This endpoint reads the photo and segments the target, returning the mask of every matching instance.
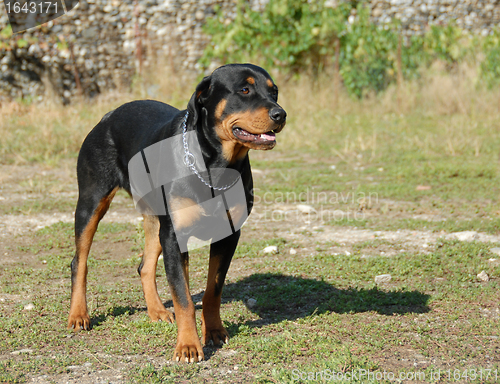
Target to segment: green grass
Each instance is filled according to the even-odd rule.
[[[311,204],[317,209],[338,209],[356,212],[362,204],[365,213],[356,216],[359,220],[346,220],[352,225],[376,228],[420,229],[458,231],[473,229],[490,233],[498,233],[500,214],[500,204],[498,198],[500,179],[493,156],[486,156],[481,163],[475,158],[442,156],[438,157],[430,156],[420,161],[399,163],[386,159],[375,162],[359,160],[354,165],[344,162],[327,162],[323,159],[313,164],[307,162],[311,155],[301,154],[302,161],[282,162],[275,166],[275,160],[265,160],[263,155],[253,163],[256,168],[271,170],[266,174],[265,189],[259,186],[256,190],[256,203],[281,204]],[[379,224],[379,214],[399,215],[395,221],[383,221]],[[440,216],[434,221],[422,220],[414,217],[423,214]],[[401,157],[411,157],[408,153],[400,153]],[[419,190],[418,186],[428,186],[427,190]],[[334,222],[342,220],[332,220],[330,224],[343,224]]]
[[[377,240],[352,247],[350,256],[336,255],[324,250],[310,256],[290,257],[262,254],[262,247],[269,244],[278,245],[281,256],[293,245],[281,238],[270,242],[258,241],[243,243],[239,248],[234,260],[245,261],[251,272],[229,277],[222,306],[223,320],[231,336],[230,344],[219,350],[210,350],[208,362],[201,365],[156,365],[138,357],[128,375],[130,382],[165,382],[215,380],[259,382],[292,382],[297,374],[305,372],[376,371],[385,369],[386,360],[403,359],[414,354],[433,361],[424,366],[428,373],[449,364],[461,370],[498,367],[498,320],[482,316],[481,309],[492,309],[498,305],[499,285],[497,279],[481,284],[476,277],[477,271],[484,270],[491,276],[499,276],[500,268],[488,262],[490,245],[477,242],[439,241],[432,253],[363,258],[358,251],[385,244]],[[8,352],[29,348],[33,352],[5,358],[1,361],[1,382],[22,382],[32,375],[66,373],[69,366],[91,363],[95,369],[115,366],[123,355],[146,355],[168,360],[175,344],[176,325],[150,322],[145,311],[139,279],[135,270],[138,262],[133,241],[129,241],[130,251],[120,257],[107,258],[98,251],[89,261],[89,303],[94,330],[74,335],[64,329],[69,303],[69,264],[72,252],[71,224],[56,224],[36,232],[33,248],[22,252],[39,252],[47,262],[42,269],[19,265],[0,268],[3,281],[0,295],[6,293],[30,298],[2,306],[0,314],[0,351]],[[137,229],[132,225],[102,224],[95,245],[99,251],[103,244],[122,243],[124,232],[133,236]],[[205,276],[207,260],[202,249],[192,254],[191,275]],[[389,272],[393,277],[389,284],[376,286],[374,276]],[[395,372],[419,372],[424,370],[403,364],[390,368]],[[192,291],[196,292],[203,288],[203,277],[192,278]],[[245,304],[250,297],[256,300],[256,306],[249,310]],[[35,305],[34,311],[22,310],[27,301]],[[158,273],[160,286],[165,284],[164,271]],[[232,370],[231,374],[223,375],[224,369]]]
[[[48,198],[43,198],[26,202],[13,206],[5,205],[0,208],[0,214],[22,214],[26,215],[39,213],[56,212],[74,210],[76,205],[74,200],[63,199],[55,198],[52,199]]]
[[[74,253],[73,225],[60,222],[37,231],[5,236],[6,263],[0,264],[0,383],[26,382],[39,375],[75,374],[72,365],[92,371],[119,372],[130,383],[226,382],[273,383],[306,382],[329,382],[317,373],[382,372],[425,374],[424,382],[438,382],[430,377],[440,369],[442,382],[466,382],[443,376],[446,370],[500,370],[499,286],[500,266],[491,250],[497,244],[444,240],[447,233],[473,230],[498,236],[500,223],[498,156],[500,145],[498,98],[478,90],[458,94],[463,112],[448,112],[445,99],[439,99],[439,83],[418,90],[411,103],[398,110],[390,93],[358,102],[342,98],[334,111],[327,86],[314,90],[300,82],[282,85],[280,100],[290,118],[273,151],[250,153],[255,174],[256,209],[251,219],[262,213],[261,221],[246,224],[223,293],[222,318],[232,340],[221,349],[205,348],[206,362],[190,365],[169,363],[176,341],[177,325],[149,322],[137,269],[144,244],[142,226],[129,224],[100,224],[89,260],[88,299],[93,331],[74,334],[65,330],[70,298],[70,263]],[[0,163],[8,173],[40,162],[55,173],[51,176],[20,177],[1,186],[0,194],[16,204],[1,204],[0,213],[26,218],[38,214],[73,213],[77,198],[59,197],[59,192],[77,191],[74,173],[58,180],[59,159],[73,170],[77,150],[86,133],[106,111],[126,100],[41,110],[36,105],[6,114],[0,125]],[[444,237],[426,247],[376,237],[354,242],[327,238],[333,230],[409,231]],[[206,247],[190,253],[190,286],[196,303],[200,302],[207,275],[208,251]],[[157,272],[159,292],[167,306],[172,306],[161,262]],[[311,205],[317,213],[283,219],[285,213],[296,211],[297,204]],[[110,207],[124,209],[131,204],[122,194]],[[388,272],[393,277],[389,283],[376,285],[374,277]],[[173,96],[180,107],[190,97],[181,92]],[[264,254],[263,247],[277,245],[279,254]],[[492,376],[468,381],[491,383],[499,381]],[[390,382],[366,377],[356,380],[363,383]],[[486,283],[478,279],[477,274],[484,270],[491,279]],[[323,212],[336,212],[338,216],[314,216]],[[10,354],[28,347],[31,353]],[[31,302],[36,307],[30,311],[23,308]],[[197,303],[198,323],[201,308]]]

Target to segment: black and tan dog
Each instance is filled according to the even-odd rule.
[[[251,211],[253,203],[253,185],[248,153],[249,149],[271,149],[276,145],[275,134],[282,130],[286,121],[286,112],[277,104],[278,90],[268,73],[260,67],[248,64],[231,64],[219,68],[201,81],[189,102],[186,110],[180,111],[171,106],[155,101],[137,101],[126,104],[107,114],[88,135],[81,148],[77,166],[79,197],[75,214],[76,254],[72,262],[72,292],[68,328],[89,330],[90,322],[86,300],[87,261],[91,244],[99,222],[105,214],[117,190],[121,187],[131,193],[131,183],[128,167],[131,158],[153,144],[182,133],[184,129],[195,130],[206,168],[230,168],[240,173],[245,193],[247,212]],[[155,278],[158,258],[163,250],[166,273],[172,296],[178,328],[178,337],[173,359],[177,361],[195,362],[203,360],[204,354],[196,329],[195,310],[189,291],[188,252],[180,252],[171,215],[144,215],[145,247],[143,258],[138,270],[140,274],[149,316],[154,321],[174,321],[173,314],[165,308],[158,294]],[[211,244],[207,286],[203,298],[202,319],[202,343],[221,344],[228,341],[228,333],[222,324],[220,316],[221,293],[227,271],[237,245],[240,234],[239,230],[227,237]],[[176,196],[174,183],[164,190],[164,197],[182,200],[183,196]],[[187,220],[186,231],[190,230],[201,215],[191,215]],[[179,148],[179,159],[184,156],[183,148]],[[179,223],[183,224],[183,218],[179,216]]]

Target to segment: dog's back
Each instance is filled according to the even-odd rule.
[[[91,131],[83,142],[78,158],[77,171],[80,193],[87,188],[93,188],[97,185],[101,185],[105,190],[118,186],[130,192],[129,180],[127,166],[131,158],[146,147],[152,142],[159,141],[161,137],[174,135],[179,132],[164,132],[173,128],[171,121],[179,112],[179,110],[167,104],[151,100],[141,100],[127,103],[106,114],[101,120]],[[106,185],[102,186],[103,179]]]

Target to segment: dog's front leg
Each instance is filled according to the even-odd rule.
[[[173,358],[174,361],[190,362],[196,362],[204,360],[204,353],[198,335],[196,327],[195,308],[189,290],[189,282],[188,269],[189,257],[187,252],[181,253],[180,248],[177,242],[174,230],[170,228],[166,229],[162,224],[160,227],[160,239],[163,251],[166,273],[173,301],[178,331],[178,336]]]
[[[211,244],[210,253],[209,270],[206,289],[203,298],[202,321],[202,342],[204,345],[212,343],[218,345],[228,342],[229,334],[223,326],[220,315],[221,295],[226,275],[240,237],[240,231],[237,231],[227,238]]]

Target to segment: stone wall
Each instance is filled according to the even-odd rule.
[[[454,21],[456,25],[462,28],[476,33],[487,34],[500,22],[500,0],[372,0],[370,3],[373,19],[380,23],[386,22],[393,18],[399,19],[405,29],[411,33],[420,33],[426,30],[427,26],[431,24],[446,24],[450,21]]]
[[[223,9],[228,23],[235,17],[237,0],[138,0],[137,5],[131,0],[82,0],[77,8],[43,27],[15,35],[10,39],[8,48],[0,46],[0,102],[7,99],[26,98],[41,100],[50,92],[66,103],[79,92],[92,96],[104,90],[130,85],[142,62],[143,67],[162,57],[177,72],[200,72],[197,62],[208,40],[201,30],[204,21],[215,14],[217,8]],[[453,19],[460,27],[484,34],[488,33],[494,25],[498,24],[500,16],[500,0],[370,0],[373,19],[381,24],[395,17],[401,20],[405,29],[410,33],[420,33],[433,23],[446,23]],[[7,26],[8,20],[2,3],[0,3],[0,31]],[[261,9],[267,0],[250,0],[252,9]],[[142,55],[138,55],[137,45],[140,41]],[[79,89],[76,79],[82,84]],[[330,0],[332,6],[336,3]]]
[[[8,49],[0,49],[0,99],[30,97],[41,100],[47,92],[54,92],[66,102],[79,91],[75,77],[75,66],[83,93],[90,96],[107,89],[130,85],[134,75],[139,69],[136,43],[140,41],[143,65],[160,56],[168,57],[173,66],[190,71],[198,70],[196,63],[201,54],[207,38],[202,32],[201,27],[205,19],[215,14],[216,7],[222,8],[229,18],[234,17],[235,3],[230,0],[139,0],[136,7],[133,0],[82,0],[77,8],[66,15],[48,23],[46,28],[37,28],[13,36]],[[6,26],[8,20],[0,2],[0,30]],[[25,46],[18,44],[19,38],[30,43]]]

